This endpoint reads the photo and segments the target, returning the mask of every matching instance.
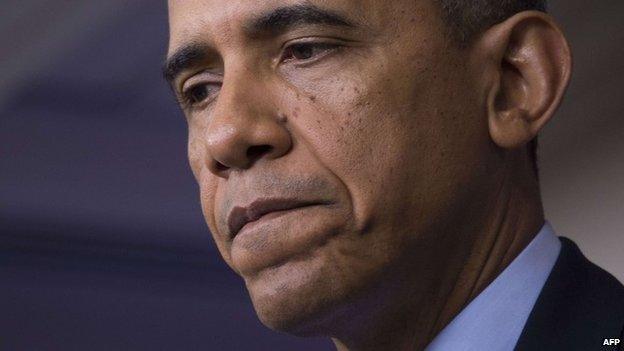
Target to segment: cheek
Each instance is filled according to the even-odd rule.
[[[351,196],[352,206],[358,230],[364,230],[374,213],[381,207],[387,207],[391,201],[386,199],[406,175],[405,167],[413,163],[413,153],[418,151],[412,146],[415,134],[410,133],[404,122],[405,118],[408,114],[404,110],[406,101],[400,101],[402,92],[385,79],[383,72],[376,76],[369,76],[344,72],[317,84],[313,91],[308,90],[300,100],[304,100],[292,112],[301,137],[308,144],[320,163],[341,180]]]
[[[200,198],[202,213],[215,243],[220,253],[224,260],[232,269],[236,271],[236,268],[232,265],[231,252],[231,242],[227,239],[223,226],[219,224],[215,215],[217,209],[214,205],[219,204],[223,207],[228,207],[227,201],[221,201],[220,197],[222,192],[219,191],[219,178],[215,177],[204,168],[205,170],[202,175],[199,182]]]
[[[187,153],[190,167],[197,181],[199,182],[203,172],[207,171],[206,164],[207,166],[207,151],[205,143],[205,138],[208,116],[200,116],[191,116],[187,117],[188,129],[188,136]]]
[[[190,166],[199,188],[201,208],[205,220],[220,252],[228,264],[230,263],[229,250],[226,239],[224,240],[216,220],[215,213],[215,204],[219,203],[217,197],[219,194],[218,190],[219,178],[212,174],[206,166],[207,158],[206,148],[204,140],[201,136],[203,132],[202,126],[196,125],[189,126],[188,147],[188,157]]]
[[[190,167],[196,180],[199,181],[201,172],[202,171],[203,157],[204,152],[203,143],[189,133],[187,149],[187,154],[189,162]]]
[[[452,92],[453,83],[460,76],[444,63],[436,63],[435,54],[413,58],[410,67],[382,56],[368,62],[357,63],[323,79],[318,78],[297,92],[303,92],[298,105],[292,112],[302,136],[323,164],[343,182],[351,197],[353,210],[359,230],[364,230],[373,220],[382,219],[384,226],[408,226],[404,213],[414,213],[409,217],[417,222],[422,217],[439,212],[460,175],[462,165],[455,161],[473,131],[466,126],[459,110],[451,110],[451,105],[463,105],[458,96],[458,89]]]

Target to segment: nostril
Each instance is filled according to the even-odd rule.
[[[221,163],[217,161],[215,161],[215,166],[216,170],[220,172],[224,171],[228,169],[228,167]]]
[[[253,161],[259,158],[263,155],[270,152],[272,150],[272,146],[268,145],[259,145],[255,146],[252,146],[247,149],[247,156],[249,159]]]

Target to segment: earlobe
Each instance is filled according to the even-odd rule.
[[[491,81],[486,102],[490,135],[495,144],[502,148],[511,149],[522,147],[535,137],[540,130],[550,119],[558,107],[569,82],[571,67],[571,54],[565,37],[550,16],[537,11],[528,11],[520,13],[487,31],[480,40],[485,42],[481,43],[480,47],[490,51],[488,55],[490,59],[487,68]]]

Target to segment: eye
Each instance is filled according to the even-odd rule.
[[[284,62],[296,60],[301,61],[305,61],[313,59],[319,56],[335,49],[339,46],[335,44],[323,43],[298,43],[289,46],[285,48],[281,60]]]
[[[213,90],[210,86],[210,84],[200,83],[201,84],[196,84],[186,89],[182,93],[182,99],[181,103],[188,107],[192,107],[201,103],[207,100],[210,96]]]
[[[203,84],[199,84],[192,87],[186,91],[185,95],[187,95],[189,101],[194,104],[202,101],[207,98],[208,94],[208,90],[207,85]]]

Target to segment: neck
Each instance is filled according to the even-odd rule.
[[[471,214],[465,217],[470,219],[459,228],[449,228],[448,240],[432,258],[432,264],[427,267],[410,267],[396,275],[403,277],[395,284],[409,286],[404,292],[388,297],[388,285],[367,302],[384,306],[379,311],[367,316],[357,316],[351,319],[352,328],[349,332],[333,339],[338,351],[399,350],[423,350],[428,344],[457,314],[501,273],[533,239],[543,225],[544,219],[537,181],[531,173],[522,173],[517,169],[503,170],[493,193],[484,200],[484,206],[477,210],[483,215],[476,217]],[[405,273],[412,276],[416,282],[406,282]]]

